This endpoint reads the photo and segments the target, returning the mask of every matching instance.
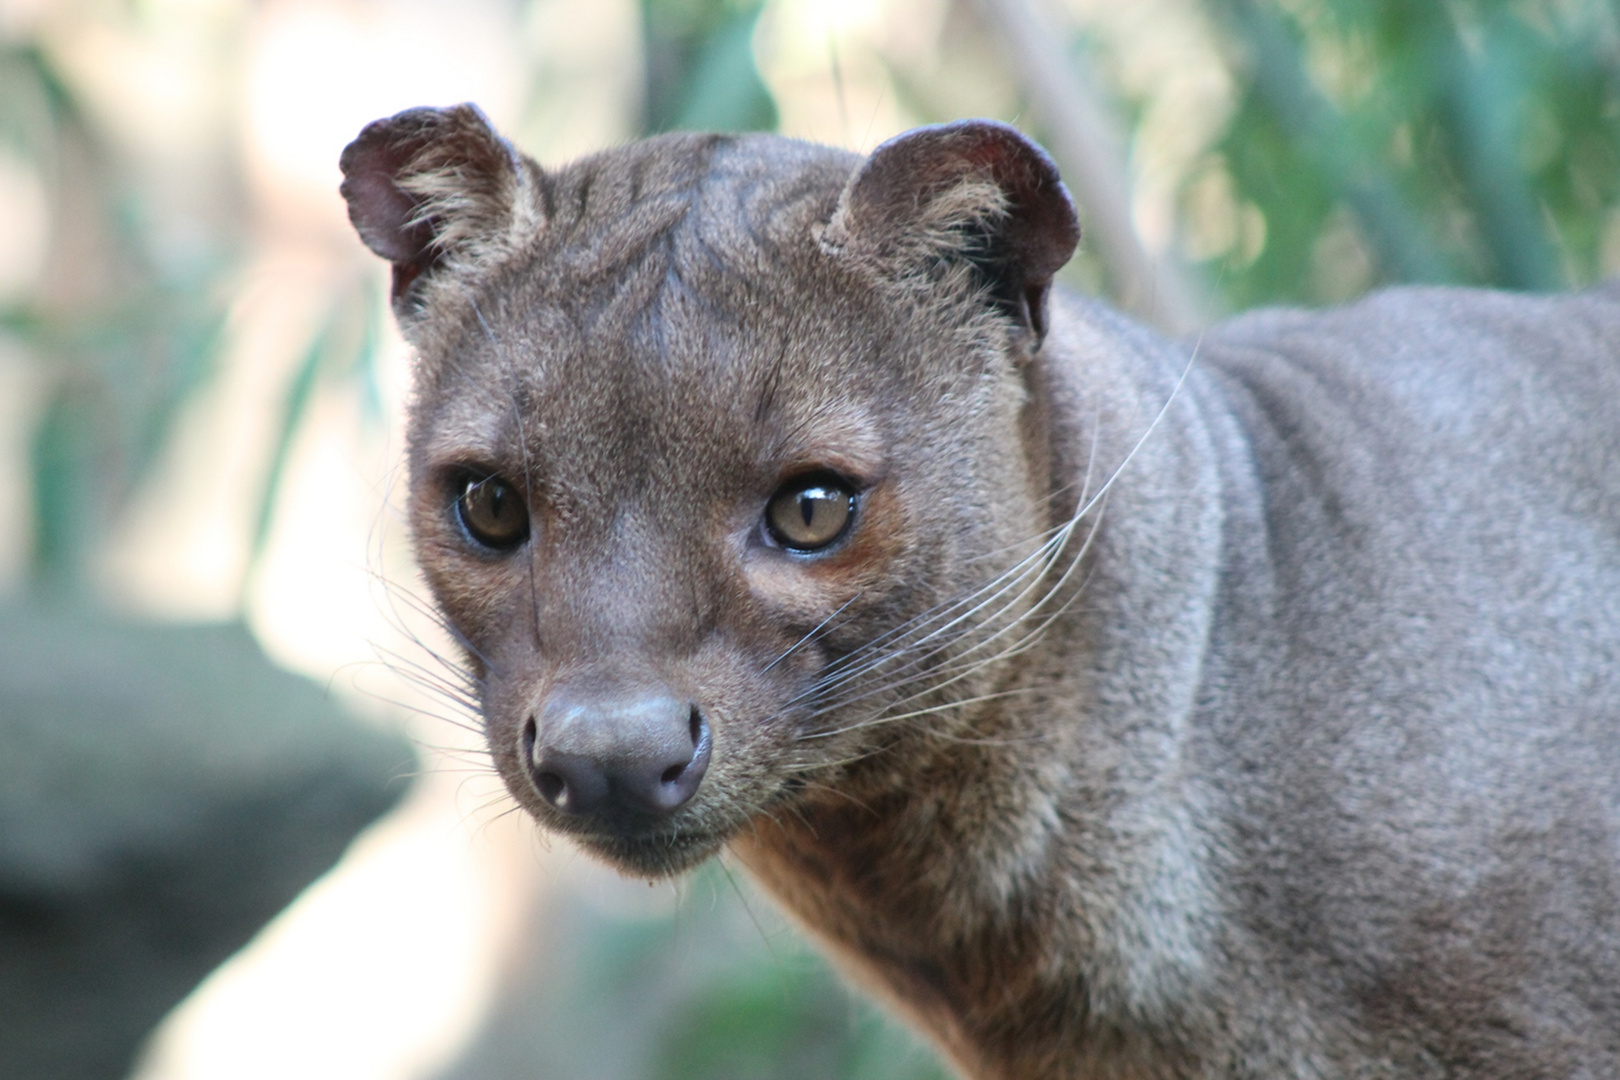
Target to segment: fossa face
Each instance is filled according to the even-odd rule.
[[[1046,513],[1023,418],[1029,398],[1019,364],[1038,340],[1054,251],[1035,275],[1013,271],[1006,188],[1043,184],[1068,206],[1045,157],[999,125],[938,130],[955,157],[921,180],[880,153],[863,171],[852,156],[780,141],[675,136],[603,154],[550,175],[512,153],[467,109],[406,114],[370,127],[345,155],[346,194],[363,237],[395,264],[396,309],[420,356],[409,430],[412,524],[425,573],[476,679],[492,757],[515,798],[538,819],[634,874],[682,871],[762,819],[791,816],[802,800],[851,797],[895,767],[919,732],[947,738],[965,714],[952,703],[995,692],[998,657],[1021,641],[1020,620],[1039,604]]]

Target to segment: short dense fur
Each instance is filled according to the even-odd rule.
[[[1072,210],[1044,155],[1000,124],[970,123],[909,133],[868,159],[772,137],[664,136],[543,173],[466,108],[416,111],[370,126],[344,155],[351,214],[367,244],[395,264],[396,310],[420,357],[409,431],[413,523],[423,566],[476,679],[493,759],[517,799],[539,819],[634,874],[675,873],[726,846],[858,979],[916,1022],[970,1077],[1602,1077],[1620,1073],[1620,296],[1613,288],[1553,299],[1445,289],[1395,290],[1329,313],[1256,312],[1176,344],[1046,285],[1076,241]],[[634,824],[561,813],[535,790],[522,733],[552,698],[650,692],[701,707],[714,747],[698,793],[666,819]],[[798,555],[762,540],[760,514],[784,480],[813,468],[849,478],[860,494],[853,531],[826,551]],[[467,471],[512,484],[534,524],[516,551],[478,550],[453,512]]]

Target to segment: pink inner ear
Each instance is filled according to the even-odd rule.
[[[1005,216],[985,216],[983,234],[965,241],[957,254],[980,271],[990,296],[1040,337],[1044,334],[1046,298],[1053,275],[1070,258],[1081,236],[1074,206],[1051,160],[1042,149],[1006,124],[984,120],[969,120],[915,129],[880,145],[849,181],[833,222],[834,244],[856,243],[883,252],[915,226],[919,210],[956,182],[969,177],[990,178],[1007,199]]]
[[[373,252],[394,263],[413,263],[419,259],[430,240],[430,233],[423,222],[408,226],[415,207],[413,199],[398,187],[390,175],[380,170],[351,173],[344,183],[342,191],[348,203],[350,219],[363,240]]]
[[[464,197],[456,205],[463,232],[488,233],[510,218],[512,195],[510,180],[525,167],[512,146],[498,137],[475,106],[464,104],[451,107],[410,109],[367,125],[342,153],[339,164],[345,177],[340,190],[347,203],[350,219],[361,239],[372,251],[393,264],[396,300],[420,276],[431,271],[444,253],[442,244],[450,225],[436,214],[425,218],[429,200],[411,189],[456,187]]]
[[[399,187],[397,180],[428,143],[431,131],[422,121],[430,115],[430,110],[415,110],[368,125],[343,152],[339,163],[345,178],[339,190],[347,202],[350,219],[363,241],[374,253],[400,266],[419,264],[429,254],[434,231],[428,222],[411,223],[420,201]]]
[[[966,149],[965,156],[988,168],[1011,200],[1013,217],[1007,231],[1013,256],[1023,261],[1029,280],[1045,282],[1069,259],[1081,236],[1073,205],[1052,161],[1045,152],[1012,129],[1001,125],[980,124],[974,129],[980,140]]]
[[[878,147],[852,180],[844,199],[855,211],[854,229],[879,233],[905,228],[915,208],[939,189],[964,176],[975,173],[988,173],[1010,198],[1010,216],[999,226],[1006,253],[1019,263],[1020,274],[1031,282],[1045,282],[1069,259],[1081,235],[1073,205],[1049,156],[1012,127],[995,121],[967,120],[908,131]]]

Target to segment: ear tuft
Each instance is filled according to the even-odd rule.
[[[1069,260],[1081,236],[1074,206],[1053,162],[1043,150],[1007,124],[986,120],[969,120],[914,129],[880,145],[849,182],[821,238],[824,249],[904,267],[920,258],[954,257],[974,267],[991,297],[1038,337],[1044,334],[1046,298],[1054,273]]]
[[[345,177],[339,190],[347,202],[351,222],[368,248],[394,265],[394,294],[396,301],[418,279],[455,254],[477,259],[509,246],[515,226],[529,221],[534,200],[523,198],[522,188],[532,166],[495,132],[480,110],[469,103],[447,108],[415,108],[369,124],[343,152],[339,163]]]

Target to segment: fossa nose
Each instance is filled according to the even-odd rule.
[[[672,815],[694,797],[710,761],[712,739],[709,726],[697,704],[679,700],[662,688],[637,692],[592,693],[565,687],[556,687],[522,729],[520,751],[531,783],[544,800],[562,813],[577,817],[593,817],[618,827],[653,824]]]

